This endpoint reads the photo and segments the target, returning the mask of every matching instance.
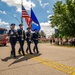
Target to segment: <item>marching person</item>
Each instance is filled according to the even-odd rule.
[[[11,53],[11,55],[14,59],[16,56],[15,51],[15,47],[17,40],[17,31],[15,29],[15,24],[13,22],[10,27],[11,28],[8,33],[9,39],[9,41],[11,45],[11,50],[12,48]]]
[[[24,57],[25,56],[24,49],[23,49],[25,38],[25,31],[23,30],[23,26],[24,25],[20,24],[19,25],[20,30],[19,28],[17,32],[18,32],[18,39],[20,46],[18,53],[21,54],[21,50]]]
[[[38,39],[40,38],[39,35],[38,31],[35,29],[33,34],[32,37],[34,44],[33,52],[34,50],[34,53],[36,49],[37,55],[39,53],[38,48]]]
[[[31,50],[31,46],[30,48],[31,44],[32,38],[31,40],[32,37],[31,30],[28,26],[27,30],[26,35],[27,47],[26,52],[27,54],[29,49],[30,54],[33,54]]]

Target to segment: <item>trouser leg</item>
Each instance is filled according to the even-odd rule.
[[[20,54],[21,48],[21,41],[19,39],[19,43],[20,47],[18,51]]]
[[[26,49],[28,52],[28,46],[27,44],[27,49]]]
[[[39,44],[35,43],[35,47],[38,54],[39,50],[38,52],[38,46],[37,45]]]
[[[30,45],[32,44],[29,42],[27,42],[27,44],[30,54],[32,54]]]
[[[27,43],[26,53],[28,53],[28,40]]]
[[[19,54],[21,54],[20,51],[22,51],[23,55],[25,54],[24,51],[23,47],[24,45],[24,41],[20,40],[19,42],[20,46],[19,50]]]
[[[13,50],[14,56],[16,55],[15,50],[15,46],[17,41],[15,39],[14,44],[14,52]]]
[[[37,54],[39,52],[38,49],[38,42],[36,41],[34,41],[36,52],[37,50]]]
[[[21,46],[19,49],[19,53],[21,50]]]
[[[24,45],[24,41],[22,41],[21,47],[23,55],[25,55],[23,47]]]
[[[11,55],[15,56],[16,55],[15,52],[15,45],[16,43],[15,42],[11,42],[11,46],[12,50],[11,51]]]
[[[35,53],[35,44],[33,50]]]

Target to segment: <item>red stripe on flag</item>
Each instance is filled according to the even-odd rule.
[[[22,17],[25,18],[26,22],[28,26],[31,26],[32,19],[31,18],[24,7],[23,6],[22,13]]]

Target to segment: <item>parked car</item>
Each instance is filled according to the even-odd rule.
[[[8,41],[7,29],[5,28],[0,28],[0,45],[2,45],[6,46],[6,45]]]

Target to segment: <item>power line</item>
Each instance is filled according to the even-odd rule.
[[[6,14],[12,17],[18,21],[20,24],[20,22],[17,17],[13,16],[7,12],[6,13]],[[0,9],[3,13],[4,10]]]

